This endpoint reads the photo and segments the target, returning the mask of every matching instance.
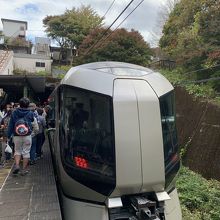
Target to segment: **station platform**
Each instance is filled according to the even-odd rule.
[[[24,176],[19,175],[13,175],[7,166],[6,171],[7,177],[0,187],[0,220],[62,220],[59,202],[55,180],[50,151],[48,142],[43,147],[43,158],[37,161],[36,165],[29,166],[30,170],[28,174]]]

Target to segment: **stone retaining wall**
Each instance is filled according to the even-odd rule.
[[[203,175],[204,177],[209,179],[212,178],[220,180],[220,106],[215,105],[206,101],[202,101],[202,100],[198,98],[194,98],[191,94],[190,96],[185,89],[180,87],[176,87],[176,100],[177,122],[177,127],[179,140],[179,144],[183,147],[185,146],[186,150],[186,153],[183,159],[183,163],[191,169]]]

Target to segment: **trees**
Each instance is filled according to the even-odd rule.
[[[70,10],[66,10],[64,14],[60,15],[51,16],[47,16],[43,19],[43,23],[47,33],[49,37],[53,39],[58,43],[61,48],[61,52],[66,48],[70,48],[77,47],[77,49],[87,34],[93,29],[97,27],[101,27],[102,25],[102,21],[103,19],[89,6],[85,6],[83,5],[79,8],[73,8]]]
[[[171,13],[168,20],[165,24],[163,30],[163,35],[160,41],[160,45],[163,50],[176,59],[179,64],[190,69],[195,69],[200,67],[204,67],[211,64],[211,65],[215,64],[219,62],[220,48],[220,4],[220,0],[182,0],[175,5],[174,9]]]
[[[115,31],[114,33],[110,30],[106,33],[107,37],[110,33],[111,34],[107,39],[105,36],[104,40],[100,41],[90,52],[89,48],[101,37],[105,30],[106,29],[97,29],[90,33],[85,39],[82,43],[79,49],[80,53],[80,63],[92,62],[99,61],[116,61],[127,62],[141,65],[145,66],[149,63],[151,56],[151,50],[148,44],[144,40],[140,33],[134,30],[128,31],[122,28]]]
[[[52,16],[48,16],[44,18],[43,22],[47,32],[48,36],[57,41],[57,42],[61,48],[61,54],[67,48],[77,47],[80,57],[74,59],[76,64],[95,61],[108,60],[113,60],[129,62],[137,64],[144,65],[148,64],[151,55],[151,51],[149,46],[144,40],[140,33],[136,31],[132,30],[130,32],[124,29],[119,29],[113,33],[111,30],[106,31],[103,27],[103,18],[100,18],[94,10],[89,6],[83,6],[78,9],[74,8],[70,10],[66,10],[64,14],[60,15]],[[104,40],[102,44],[99,44],[95,47],[88,53],[87,52],[90,47],[102,37],[105,32],[106,35],[111,34],[111,35],[108,39]]]
[[[157,46],[162,35],[162,33],[163,27],[166,22],[168,19],[170,14],[173,10],[176,4],[180,2],[180,0],[166,0],[163,4],[162,2],[158,11],[158,15],[154,29],[151,33],[153,42],[153,43],[157,48]]]

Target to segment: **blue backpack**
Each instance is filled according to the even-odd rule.
[[[32,128],[28,122],[26,118],[27,117],[23,117],[23,118],[18,119],[15,124],[14,129],[15,135],[18,136],[27,136],[31,134],[32,132]]]

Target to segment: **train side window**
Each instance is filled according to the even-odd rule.
[[[164,147],[164,153],[165,161],[169,159],[173,154],[177,152],[178,148],[177,147],[177,140],[176,121],[174,103],[174,94],[173,92],[172,93],[168,93],[168,94],[163,96],[159,99],[160,101],[161,118],[162,126],[163,137]]]
[[[178,154],[177,130],[176,127],[175,104],[174,106],[174,93],[173,91],[159,98],[160,103],[161,119],[162,127],[163,141],[164,153],[165,171],[166,187],[169,186],[179,169],[180,164]]]
[[[115,186],[115,163],[114,142],[112,97],[107,96],[86,90],[68,86],[63,86],[60,93],[60,125],[59,130],[61,147],[61,156],[64,168],[71,177],[96,191],[106,195],[110,194],[113,190]]]

